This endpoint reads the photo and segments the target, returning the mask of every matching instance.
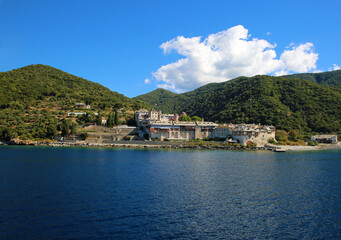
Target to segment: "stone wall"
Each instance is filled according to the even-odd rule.
[[[96,131],[94,132],[86,132],[88,133],[88,137],[85,141],[89,143],[111,143],[116,141],[120,141],[124,139],[124,137],[128,136],[133,136],[137,134],[138,130],[137,128],[133,127],[126,127],[118,126],[120,127],[109,128],[101,126],[93,125],[91,125],[87,127],[82,130],[91,131]]]

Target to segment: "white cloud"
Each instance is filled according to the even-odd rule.
[[[316,63],[318,59],[318,54],[313,52],[313,44],[311,43],[306,43],[298,46],[297,47],[292,45],[290,49],[283,52],[280,57],[280,66],[282,70],[286,69],[290,71],[297,72],[307,72],[316,69]]]
[[[339,65],[335,64],[333,64],[333,66],[328,68],[328,71],[340,70],[341,69]]]
[[[180,36],[164,43],[160,46],[163,50],[165,54],[175,51],[184,57],[175,62],[163,66],[153,73],[154,78],[161,83],[157,86],[170,89],[180,92],[190,90],[211,82],[222,82],[240,76],[253,76],[259,74],[270,74],[281,75],[293,72],[304,72],[316,70],[316,62],[318,59],[318,54],[313,52],[313,43],[307,43],[296,46],[294,45],[289,46],[278,58],[275,50],[277,44],[272,44],[265,40],[254,38],[251,39],[247,29],[239,25],[223,31],[210,35],[202,41],[202,37],[194,37],[188,38]]]
[[[150,84],[151,80],[150,82],[150,79],[146,78],[144,81],[145,84]]]

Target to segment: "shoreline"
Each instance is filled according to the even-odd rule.
[[[0,143],[0,145],[25,146],[37,146],[60,147],[83,147],[116,148],[144,149],[182,149],[205,150],[267,150],[263,147],[254,147],[250,148],[239,146],[226,146],[215,144],[216,145],[210,144],[195,144],[188,142],[162,142],[154,141],[156,142],[142,141],[138,141],[133,143],[129,141],[120,141],[113,143],[97,143],[75,142],[49,142],[43,141],[39,142],[35,142],[26,142],[4,143]]]
[[[283,149],[286,151],[311,151],[328,150],[337,149],[341,149],[341,143],[336,143],[338,144],[322,144],[315,146],[300,146],[282,145],[269,145],[271,144],[265,145],[271,147],[276,147],[282,149]]]
[[[182,149],[205,150],[241,150],[254,151],[265,150],[282,149],[289,152],[302,151],[315,151],[324,150],[341,149],[341,143],[333,144],[323,144],[316,146],[300,146],[280,145],[276,145],[268,144],[263,147],[254,147],[236,146],[224,145],[220,143],[212,142],[214,143],[182,142],[165,142],[157,141],[153,142],[147,141],[137,141],[132,143],[131,141],[119,141],[111,143],[88,143],[84,141],[72,142],[60,142],[38,141],[12,141],[8,143],[0,142],[0,145],[8,145],[31,146],[36,146],[59,147],[88,147],[111,148],[119,148],[142,149]]]

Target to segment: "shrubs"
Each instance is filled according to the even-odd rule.
[[[309,141],[308,144],[310,146],[316,146],[320,144],[316,141]]]
[[[246,146],[249,148],[256,147],[257,147],[257,144],[254,143],[250,141],[248,141]]]
[[[81,135],[80,136],[82,140],[86,140],[84,139],[88,138],[88,133],[81,133]]]
[[[276,130],[275,135],[275,137],[277,141],[281,141],[285,142],[288,141],[288,133],[284,130]]]
[[[294,146],[305,145],[304,138],[305,136],[303,135],[299,136],[296,130],[291,130],[288,132],[287,132],[284,130],[276,130],[276,140],[277,140],[279,145],[290,145]],[[270,144],[270,139],[269,142]]]
[[[298,135],[296,130],[290,130],[288,135],[288,139],[291,141],[297,141]]]
[[[149,139],[149,135],[150,134],[146,133],[143,135],[144,139],[148,140]]]

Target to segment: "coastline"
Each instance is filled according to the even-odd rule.
[[[289,151],[313,151],[324,150],[341,149],[341,143],[336,143],[338,144],[322,144],[315,146],[300,146],[282,145],[273,145],[267,144],[266,146],[270,147],[284,149],[282,150]]]
[[[8,143],[0,142],[0,145],[11,145],[34,146],[63,147],[85,147],[120,148],[143,149],[182,149],[205,150],[249,150],[253,151],[262,150],[268,150],[281,149],[285,151],[291,152],[300,151],[313,151],[324,150],[341,149],[341,143],[333,144],[323,144],[316,146],[300,146],[280,145],[276,145],[268,144],[263,147],[254,147],[236,146],[224,145],[220,143],[209,142],[205,143],[191,142],[172,142],[150,141],[119,141],[111,143],[88,143],[84,141],[71,142],[43,141],[12,141]]]
[[[127,141],[119,141],[111,143],[88,143],[83,141],[71,142],[59,142],[37,141],[14,141],[9,143],[0,143],[0,145],[10,145],[33,146],[38,146],[61,147],[97,147],[108,148],[120,148],[143,149],[182,149],[213,150],[266,150],[264,147],[255,147],[249,148],[241,146],[226,146],[219,144],[215,143],[203,143],[181,142],[172,142],[150,141],[133,141],[135,142]]]

